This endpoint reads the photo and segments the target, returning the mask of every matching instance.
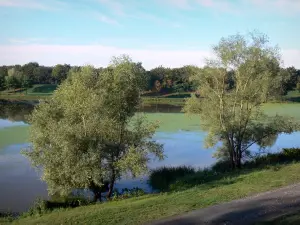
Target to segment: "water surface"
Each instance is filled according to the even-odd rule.
[[[26,116],[31,112],[28,108],[25,110],[20,107],[11,107],[5,108],[2,106],[0,113],[0,207],[0,211],[5,211],[10,210],[14,212],[21,212],[27,210],[37,196],[47,198],[46,184],[40,181],[39,176],[34,169],[31,168],[27,159],[20,154],[20,150],[28,146],[28,125],[26,125]],[[158,107],[152,108],[151,107],[146,110],[148,119],[154,121],[159,120],[161,125],[153,138],[163,144],[166,157],[165,161],[160,161],[154,160],[149,163],[149,168],[155,168],[161,166],[169,166],[188,165],[196,167],[207,167],[216,161],[212,157],[213,149],[204,149],[203,146],[205,135],[200,129],[199,124],[199,119],[195,116],[189,117],[181,113],[178,113],[180,109],[172,107],[167,110]],[[272,104],[264,106],[264,110],[269,114],[276,114],[276,113],[294,116],[300,120],[300,104]],[[300,132],[289,135],[280,135],[274,145],[270,150],[275,151],[279,150],[284,147],[300,147]],[[137,179],[124,179],[115,186],[118,188],[129,188],[139,186],[147,191],[151,191],[145,180]],[[257,146],[253,146],[254,151]]]

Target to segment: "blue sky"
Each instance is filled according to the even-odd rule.
[[[187,64],[203,65],[203,58],[209,56],[211,46],[219,41],[221,37],[227,36],[238,32],[243,33],[256,29],[268,35],[273,44],[278,44],[281,49],[285,66],[293,65],[300,68],[300,0],[125,0],[8,0],[0,0],[0,25],[1,29],[0,42],[0,64],[23,64],[30,61],[35,61],[45,65],[53,65],[59,63],[68,63],[74,65],[93,64],[97,66],[106,66],[113,55],[128,54],[136,61],[142,61],[145,68],[152,68],[160,65],[175,67]]]

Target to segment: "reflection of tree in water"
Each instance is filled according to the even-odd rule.
[[[34,106],[30,104],[15,102],[0,100],[0,119],[4,119],[9,120],[15,122],[27,122],[27,116],[31,113],[34,108]]]
[[[140,112],[153,113],[180,113],[182,109],[182,106],[173,105],[169,104],[144,104],[146,105],[142,105],[139,110]]]

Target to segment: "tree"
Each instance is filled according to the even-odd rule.
[[[30,140],[33,147],[23,152],[29,158],[35,167],[44,169],[42,178],[47,182],[50,194],[58,193],[67,194],[74,188],[88,188],[94,192],[94,200],[101,199],[101,193],[107,183],[108,189],[107,198],[111,197],[115,182],[122,176],[128,174],[136,177],[146,171],[148,161],[151,155],[162,158],[162,146],[150,139],[157,128],[157,124],[147,122],[143,116],[135,115],[140,103],[140,92],[144,75],[144,71],[127,57],[113,58],[112,64],[100,74],[91,66],[83,67],[79,70],[71,70],[68,79],[62,83],[49,101],[41,104],[34,110],[30,119],[31,126],[30,131]]]
[[[25,77],[26,77],[25,79],[29,81],[30,81],[30,83],[34,81],[36,77],[35,73],[35,69],[39,67],[39,64],[36,62],[30,62],[22,66],[22,68],[20,70]]]
[[[52,76],[56,82],[60,84],[63,81],[67,78],[68,73],[71,68],[70,65],[64,64],[65,65],[59,64],[58,64],[53,68],[52,72]]]
[[[300,94],[300,82],[299,80],[296,86],[296,91],[297,89]]]
[[[266,116],[261,109],[262,104],[267,100],[272,99],[276,94],[274,90],[278,90],[281,85],[281,79],[279,63],[280,61],[280,56],[277,49],[269,46],[267,37],[261,34],[251,32],[248,36],[236,35],[224,38],[212,49],[216,57],[207,60],[207,66],[199,73],[192,78],[197,84],[201,97],[197,98],[194,94],[187,102],[185,109],[186,112],[199,114],[203,129],[208,132],[206,143],[207,147],[212,147],[221,141],[222,145],[217,151],[216,156],[230,161],[233,168],[240,168],[242,159],[251,153],[249,149],[252,145],[256,144],[263,147],[271,145],[276,139],[277,135],[283,132],[290,133],[299,128],[299,125],[290,118],[279,116]],[[230,82],[227,82],[230,73],[234,83],[233,87],[229,87]]]
[[[5,78],[8,74],[7,73],[7,68],[5,66],[1,66],[3,67],[0,67],[0,91],[4,89],[5,89]]]
[[[170,86],[170,80],[172,83],[172,78],[171,69],[169,68],[165,68],[161,66],[158,67],[153,69],[148,72],[148,76],[150,77],[149,83],[150,81],[150,87],[156,91],[158,92],[165,91],[163,90],[169,86]]]
[[[285,69],[283,69],[286,73],[286,77],[288,78],[286,82],[286,87],[287,91],[292,90],[294,90],[296,87],[298,80],[299,78],[300,80],[300,70],[298,70],[293,67],[289,67]]]
[[[11,88],[15,89],[21,87],[21,83],[22,77],[23,75],[21,71],[19,71],[15,68],[12,68],[8,70],[8,76],[5,77],[5,86],[7,89],[11,89]]]

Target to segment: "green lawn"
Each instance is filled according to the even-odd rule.
[[[254,170],[247,170],[237,173],[231,173],[226,175],[221,179],[208,183],[200,185],[184,191],[171,193],[146,195],[142,197],[113,202],[80,207],[73,209],[62,209],[51,212],[42,216],[37,216],[22,218],[14,221],[13,224],[49,224],[53,225],[58,224],[104,224],[108,225],[117,224],[140,224],[169,216],[181,214],[189,211],[241,198],[262,192],[274,189],[300,181],[300,163],[272,167],[271,165],[268,169]]]
[[[57,87],[57,85],[53,84],[39,84],[34,86],[26,91],[20,89],[15,92],[13,91],[4,91],[0,92],[0,99],[23,100],[33,100],[46,99],[53,94]],[[156,96],[152,96],[152,95],[148,93],[143,96],[143,104],[166,104],[180,106],[184,105],[185,99],[190,96],[190,92],[183,92],[181,93],[174,93]],[[287,95],[283,97],[283,101],[294,102],[300,102],[300,93],[297,91],[290,91]]]
[[[27,95],[52,95],[55,90],[57,89],[57,85],[53,84],[46,84],[42,85],[35,85],[31,88],[27,90]]]

